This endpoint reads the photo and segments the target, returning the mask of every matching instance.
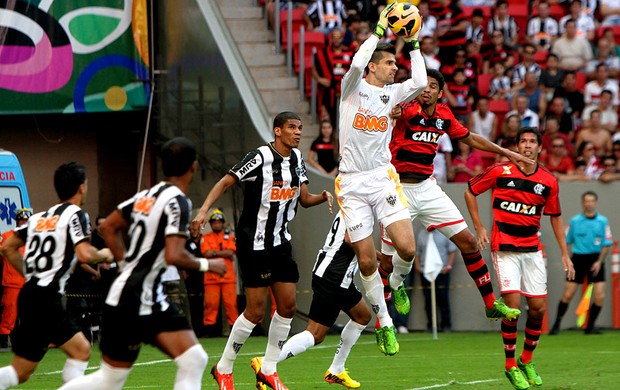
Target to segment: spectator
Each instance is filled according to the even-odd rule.
[[[526,43],[532,44],[539,50],[549,50],[555,42],[559,33],[559,28],[558,23],[554,18],[549,15],[549,4],[545,1],[538,2],[538,15],[529,19],[527,26],[525,37]]]
[[[553,98],[559,97],[564,100],[564,105],[566,112],[576,119],[580,117],[584,107],[584,96],[583,91],[578,90],[576,84],[576,77],[575,73],[571,71],[566,71],[564,75],[561,86],[557,87],[554,93]]]
[[[593,42],[595,37],[595,22],[592,16],[586,13],[582,12],[582,0],[571,0],[569,7],[569,14],[564,16],[559,21],[560,31],[561,35],[565,33],[565,24],[567,20],[571,19],[575,20],[576,26],[576,36],[584,38],[589,42]]]
[[[510,45],[506,44],[504,40],[504,36],[501,30],[496,30],[491,33],[491,43],[482,49],[482,57],[484,58],[483,65],[483,73],[487,74],[491,73],[491,69],[496,62],[503,61],[506,69],[510,69],[517,63],[517,54]]]
[[[545,93],[541,88],[538,82],[538,79],[535,73],[529,72],[525,74],[523,87],[517,90],[517,94],[513,95],[513,103],[516,107],[516,95],[524,95],[528,97],[528,108],[537,114],[541,118],[542,118],[547,107],[547,102]],[[515,89],[514,84],[512,89]]]
[[[436,55],[437,50],[436,47],[436,43],[434,37],[430,36],[426,36],[421,39],[420,51],[423,57],[425,62],[428,69],[432,69],[439,70],[441,64]],[[405,42],[400,40],[399,42]]]
[[[615,34],[613,29],[609,27],[605,27],[602,31],[602,37],[598,39],[605,39],[613,43],[614,51],[615,55],[619,57],[620,57],[620,45],[616,41]]]
[[[362,44],[370,37],[371,33],[370,27],[366,25],[361,25],[357,31],[355,40],[352,44],[350,48],[353,52],[357,52],[357,51]]]
[[[440,71],[445,77],[448,82],[454,82],[454,76],[455,70],[459,69],[463,70],[464,74],[466,78],[466,84],[472,85],[475,81],[477,77],[477,73],[472,62],[468,62],[467,53],[464,47],[460,47],[455,50],[454,57],[449,63],[443,63],[441,66]]]
[[[313,0],[308,5],[306,12],[307,30],[313,30],[320,31],[326,34],[330,33],[333,29],[340,29],[347,17],[345,2],[341,0]]]
[[[362,21],[358,13],[349,14],[346,20],[346,28],[344,34],[343,42],[342,42],[344,46],[350,47],[353,42],[355,41],[357,33],[361,25]]]
[[[587,140],[587,141],[591,142],[595,149],[596,156],[599,157],[610,154],[612,150],[612,140],[609,132],[601,126],[601,112],[598,110],[592,110],[589,122],[589,127],[581,129],[577,134],[575,143],[578,145]]]
[[[416,235],[420,244],[419,247],[418,259],[423,259],[427,257],[426,253],[429,251],[429,246],[431,242],[435,245],[442,262],[443,266],[435,281],[436,302],[438,310],[439,316],[438,330],[442,332],[451,332],[452,329],[449,296],[450,288],[450,273],[453,267],[454,262],[457,249],[456,245],[437,230],[429,232],[425,229],[421,229]],[[415,261],[416,270],[421,274],[421,284],[423,288],[425,303],[425,310],[427,318],[427,330],[432,332],[432,312],[431,289],[431,282],[426,279],[423,274],[423,265],[421,261]],[[432,235],[432,240],[428,239]]]
[[[494,14],[487,24],[487,32],[490,37],[495,31],[499,31],[503,34],[504,41],[510,46],[514,48],[517,44],[519,30],[515,19],[508,14],[508,4],[507,0],[497,0],[494,9]]]
[[[451,59],[454,58],[457,48],[466,44],[465,33],[468,24],[465,16],[458,2],[449,0],[436,0],[429,4],[431,13],[437,17],[437,25],[436,36],[438,40],[438,44],[440,49],[439,54],[440,61],[443,63],[450,63]]]
[[[592,111],[597,110],[601,112],[601,126],[607,130],[612,134],[615,132],[618,124],[618,113],[613,109],[612,102],[612,92],[608,90],[603,90],[600,95],[599,104],[591,104],[585,108],[582,115],[583,127],[589,127],[590,115]]]
[[[552,98],[556,88],[560,86],[564,77],[565,72],[559,69],[559,61],[558,56],[553,53],[548,53],[546,60],[546,64],[540,75],[539,82],[541,89],[545,92],[546,98],[548,101]]]
[[[577,155],[576,162],[582,162],[585,164],[584,169],[584,175],[592,180],[596,180],[600,175],[602,171],[599,165],[599,159],[596,157],[594,145],[589,141],[586,140],[578,144],[577,151]],[[577,167],[577,163],[575,166]]]
[[[452,168],[449,176],[452,182],[461,183],[465,183],[482,171],[483,167],[482,159],[479,153],[468,145],[462,142],[458,142],[458,152],[452,161]]]
[[[510,101],[512,98],[512,93],[510,80],[506,73],[506,69],[503,62],[499,61],[494,64],[493,68],[493,72],[494,76],[491,81],[489,91],[489,97],[493,100],[503,100]]]
[[[598,180],[604,183],[608,183],[614,181],[620,180],[620,171],[617,167],[617,161],[613,155],[609,155],[602,158],[602,162],[603,170]]]
[[[447,82],[444,91],[444,95],[446,96],[450,108],[455,117],[461,124],[466,125],[468,121],[469,115],[472,106],[474,102],[474,97],[469,85],[465,83],[466,81],[465,71],[461,67],[454,70],[452,82]]]
[[[453,146],[450,137],[446,134],[442,134],[439,138],[437,152],[433,160],[434,171],[432,175],[436,180],[438,184],[445,184],[448,180],[448,174],[450,171],[452,163],[452,158]]]
[[[483,9],[477,8],[473,10],[471,18],[471,22],[468,22],[467,28],[465,34],[465,39],[468,41],[472,41],[482,45],[485,37],[484,34],[484,28],[482,25],[483,17]]]
[[[312,74],[321,88],[321,118],[335,120],[337,102],[340,97],[340,89],[341,81],[345,73],[349,70],[353,56],[353,52],[347,47],[342,44],[344,34],[341,29],[334,29],[329,35],[329,44],[321,51],[316,53],[312,70]]]
[[[560,180],[568,176],[572,176],[575,170],[573,162],[566,148],[566,143],[564,139],[557,135],[551,141],[551,147],[549,151],[540,157],[540,162]]]
[[[213,335],[213,330],[217,325],[217,317],[221,303],[223,302],[224,307],[228,324],[232,327],[239,316],[237,306],[236,276],[233,262],[236,251],[235,237],[230,232],[230,228],[225,226],[226,219],[224,214],[220,209],[216,209],[207,217],[211,228],[211,232],[203,235],[200,250],[204,257],[208,259],[219,258],[224,259],[226,266],[226,273],[223,275],[208,273],[204,273],[204,324],[207,334]]]
[[[573,148],[571,142],[571,138],[566,134],[560,132],[560,122],[556,117],[552,116],[546,116],[544,126],[545,124],[544,132],[542,136],[542,150],[541,155],[543,156],[547,153],[552,151],[552,143],[554,139],[559,137],[564,141],[564,145],[568,156],[573,157]]]
[[[522,126],[527,127],[539,127],[539,118],[537,114],[528,107],[530,100],[526,95],[518,95],[513,98],[513,100],[515,103],[515,109],[508,112],[505,116],[517,115],[520,119]],[[516,136],[516,131],[514,135]]]
[[[620,58],[615,54],[613,41],[602,38],[598,40],[596,48],[595,57],[588,62],[585,71],[589,76],[591,78],[595,78],[598,64],[602,63],[606,64],[609,72],[609,77],[613,79],[618,76],[620,69]]]
[[[512,73],[512,83],[514,90],[526,87],[525,86],[525,77],[527,73],[531,73],[535,74],[537,82],[539,80],[542,70],[540,66],[534,61],[534,56],[537,50],[535,46],[531,44],[525,44],[522,53],[522,57],[521,62],[514,66]]]
[[[312,143],[308,159],[308,163],[322,173],[334,177],[338,174],[338,163],[337,159],[339,147],[338,146],[338,142],[332,124],[329,120],[322,120],[320,127],[320,134]]]
[[[9,337],[14,328],[17,317],[17,306],[18,296],[21,289],[25,282],[24,276],[15,269],[6,258],[2,257],[2,282],[1,303],[2,307],[0,325],[0,352],[10,352]],[[32,215],[32,210],[23,208],[16,211],[15,221],[17,227],[24,225]],[[6,240],[10,235],[14,234],[14,230],[10,230],[1,234],[0,244]],[[19,249],[23,257],[25,247],[23,246]]]
[[[497,126],[497,117],[494,112],[489,111],[489,100],[485,97],[481,97],[476,104],[477,109],[471,113],[468,125],[469,130],[484,137],[485,138],[493,142],[496,138]]]
[[[579,37],[575,34],[577,33],[575,20],[571,18],[566,21],[564,26],[565,30],[564,34],[552,45],[552,52],[558,56],[559,60],[559,68],[566,71],[580,71],[584,69],[588,62],[593,56],[590,44],[585,38]]]
[[[620,25],[620,3],[616,0],[600,0],[600,14],[603,18],[602,23],[603,26],[615,26]]]
[[[617,169],[619,169],[620,171],[620,140],[615,140],[613,143],[612,151],[614,152],[612,154],[616,160],[617,165]]]
[[[612,94],[612,104],[616,111],[620,103],[618,90],[618,82],[609,78],[609,70],[607,65],[603,63],[599,63],[596,68],[595,79],[585,84],[584,101],[586,105],[595,104],[599,104],[601,95],[603,90],[609,90]]]
[[[480,50],[482,46],[474,41],[468,41],[465,48],[467,54],[467,58],[465,62],[466,64],[466,69],[472,69],[475,75],[476,81],[478,76],[482,71],[482,64],[483,62]]]
[[[566,237],[567,244],[572,246],[572,254],[571,259],[574,265],[575,271],[574,279],[566,279],[563,295],[559,302],[555,322],[549,334],[554,336],[559,333],[561,321],[572,299],[577,291],[579,284],[586,283],[593,283],[592,304],[588,311],[588,321],[585,330],[585,334],[597,334],[601,332],[594,328],[594,324],[601,310],[605,293],[605,270],[604,263],[611,251],[612,237],[608,219],[597,211],[598,195],[592,191],[587,191],[581,196],[583,212],[571,218]]]
[[[569,139],[573,139],[575,128],[575,121],[573,117],[566,111],[565,101],[562,97],[556,96],[551,101],[548,108],[547,113],[547,117],[555,117],[558,121],[560,125],[559,131],[563,133],[568,135]]]
[[[419,36],[420,39],[427,36],[434,37],[436,32],[437,26],[437,21],[436,17],[430,14],[429,4],[426,0],[422,0],[418,5],[419,13],[422,19],[422,25]]]
[[[502,131],[498,138],[496,139],[495,143],[501,146],[505,147],[512,146],[516,145],[516,138],[518,131],[522,126],[522,123],[519,114],[507,114],[504,120],[502,127]]]

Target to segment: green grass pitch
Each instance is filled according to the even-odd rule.
[[[394,357],[384,356],[378,351],[372,334],[364,333],[349,357],[347,366],[352,377],[362,383],[362,389],[372,390],[429,389],[467,390],[512,389],[503,373],[504,358],[502,341],[499,332],[492,333],[457,332],[440,335],[435,341],[429,333],[414,333],[398,336],[402,351]],[[541,390],[559,389],[600,390],[620,388],[618,369],[620,358],[620,332],[609,330],[600,335],[586,335],[576,331],[564,331],[557,336],[543,335],[533,357],[544,383]],[[324,389],[337,390],[343,386],[326,384],[322,379],[325,371],[329,366],[339,338],[335,336],[328,336],[324,343],[299,356],[278,364],[278,371],[284,383],[291,389]],[[176,365],[156,349],[147,346],[142,349],[139,359],[126,384],[125,389],[172,389],[176,370]],[[65,358],[61,351],[53,349],[46,356],[29,382],[17,387],[21,389],[56,389],[61,383],[61,372]],[[255,389],[254,376],[249,364],[251,357],[262,354],[266,344],[266,337],[251,337],[241,350],[234,369],[236,390]],[[209,365],[203,378],[203,389],[217,389],[216,385],[209,373],[210,368],[218,359],[226,342],[226,338],[200,339],[209,355]],[[100,363],[99,348],[95,346],[88,372]],[[1,353],[0,366],[10,363],[12,353]],[[519,331],[517,357],[522,348],[523,331]]]

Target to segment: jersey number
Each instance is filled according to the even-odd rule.
[[[331,227],[331,239],[328,246],[331,247],[332,247],[336,238],[336,234],[338,231],[339,225],[341,221],[341,219],[340,217],[336,217]]]
[[[144,240],[145,236],[145,224],[143,220],[139,220],[129,232],[129,235],[132,239],[130,244],[131,252],[127,254],[125,260],[129,262],[135,259],[138,254]]]
[[[56,248],[56,241],[52,236],[48,236],[42,239],[38,236],[34,236],[32,240],[28,251],[29,255],[26,259],[26,270],[27,274],[33,274],[35,271],[39,273],[47,271],[51,269],[53,264],[53,260],[52,256]],[[34,259],[31,262],[30,259]]]

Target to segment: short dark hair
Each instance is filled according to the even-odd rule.
[[[277,128],[281,128],[285,125],[287,121],[292,119],[295,120],[300,120],[301,122],[301,117],[297,114],[293,112],[287,111],[279,113],[275,116],[273,123],[273,129]]]
[[[80,186],[86,182],[86,173],[85,168],[82,164],[75,162],[69,162],[64,164],[63,164],[56,169],[54,176],[54,187],[60,201],[65,201],[73,197],[78,191]]]
[[[427,77],[429,77],[433,78],[438,82],[440,91],[443,91],[445,84],[445,79],[442,73],[437,70],[433,69],[428,69],[426,70],[427,74]]]
[[[175,137],[164,144],[161,151],[162,169],[165,177],[170,177],[181,176],[185,174],[196,160],[196,150],[192,141],[184,137]]]
[[[393,54],[395,55],[396,54],[396,50],[395,46],[389,43],[383,42],[379,42],[381,43],[378,43],[373,53],[369,62],[377,63],[383,58],[383,54],[384,52]]]
[[[472,14],[472,18],[473,16],[484,17],[483,10],[482,8],[474,8]]]
[[[517,141],[520,141],[521,137],[522,134],[529,133],[533,134],[536,136],[538,145],[541,145],[542,141],[542,137],[540,132],[538,128],[536,127],[529,127],[525,126],[527,127],[521,127],[518,132],[516,137]]]
[[[584,192],[581,197],[583,202],[586,196],[592,196],[596,199],[594,200],[598,200],[598,196],[597,193],[591,190]]]

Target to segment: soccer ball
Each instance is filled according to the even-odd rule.
[[[406,3],[397,3],[391,11],[387,14],[388,20],[388,26],[395,35],[405,38],[409,37],[416,33],[422,27],[422,20],[418,8],[414,5]]]

